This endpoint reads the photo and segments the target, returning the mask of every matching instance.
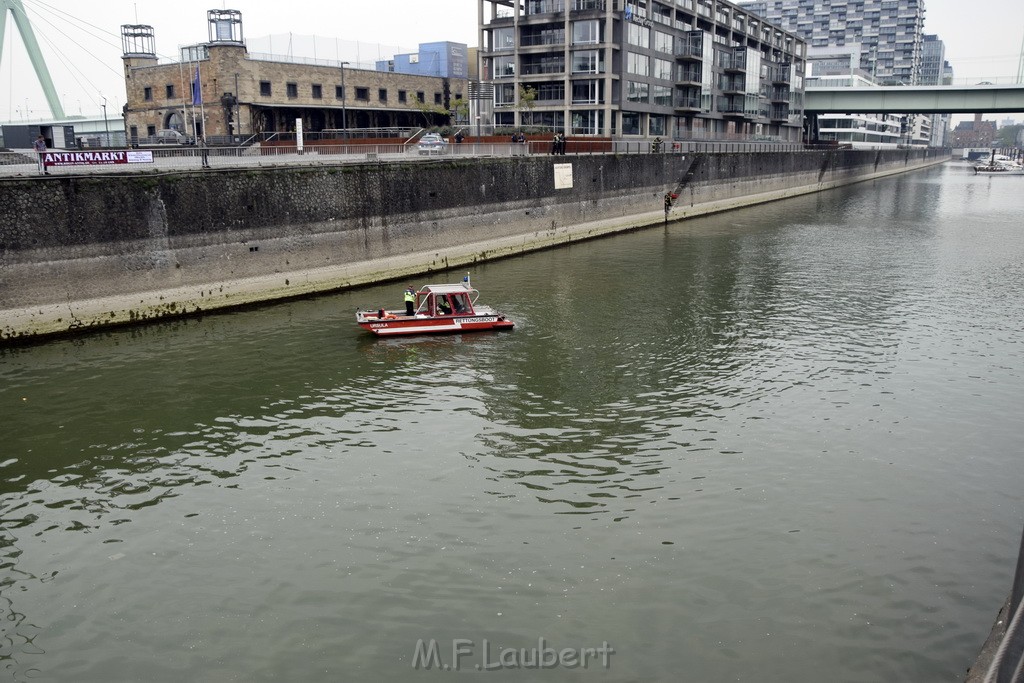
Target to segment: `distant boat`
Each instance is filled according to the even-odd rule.
[[[974,170],[976,175],[1024,175],[1024,166],[1005,157],[996,154],[987,164],[974,165]]]
[[[359,326],[378,336],[388,336],[466,332],[492,330],[512,330],[514,322],[491,307],[475,304],[480,292],[471,286],[468,274],[461,283],[425,285],[416,292],[412,315],[408,315],[405,310],[360,310],[356,312],[356,321]]]

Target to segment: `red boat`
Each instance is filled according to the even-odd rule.
[[[356,322],[363,328],[379,336],[450,333],[490,330],[511,330],[514,326],[513,321],[490,307],[476,304],[479,292],[471,286],[468,274],[461,283],[426,285],[415,292],[414,313],[409,316],[405,310],[357,310]]]

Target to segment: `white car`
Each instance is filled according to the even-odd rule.
[[[427,133],[422,136],[417,146],[418,154],[422,155],[439,154],[443,154],[447,152],[449,142],[436,133]]]

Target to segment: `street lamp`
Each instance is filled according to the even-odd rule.
[[[347,126],[347,113],[346,104],[347,94],[345,86],[345,66],[351,62],[344,61],[340,61],[341,75],[341,84],[342,106],[342,126],[346,141],[348,137]]]
[[[107,98],[103,97],[103,102],[102,106],[104,115],[105,131],[105,147],[110,147],[109,129],[106,106],[107,106]]]

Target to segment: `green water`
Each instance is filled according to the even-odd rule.
[[[979,178],[952,166],[479,266],[472,273],[482,299],[516,320],[515,332],[378,341],[353,325],[356,307],[400,306],[404,282],[238,313],[123,330],[0,352],[0,660],[7,680],[116,681],[412,681],[460,674],[417,670],[417,641],[437,643],[440,661],[472,674],[488,666],[487,680],[700,681],[957,681],[972,661],[1008,591],[1024,516],[1021,412],[1024,405],[1024,251],[1019,178]],[[614,652],[575,668],[519,669],[502,648],[599,649],[605,642]],[[458,281],[462,271],[413,283]]]

